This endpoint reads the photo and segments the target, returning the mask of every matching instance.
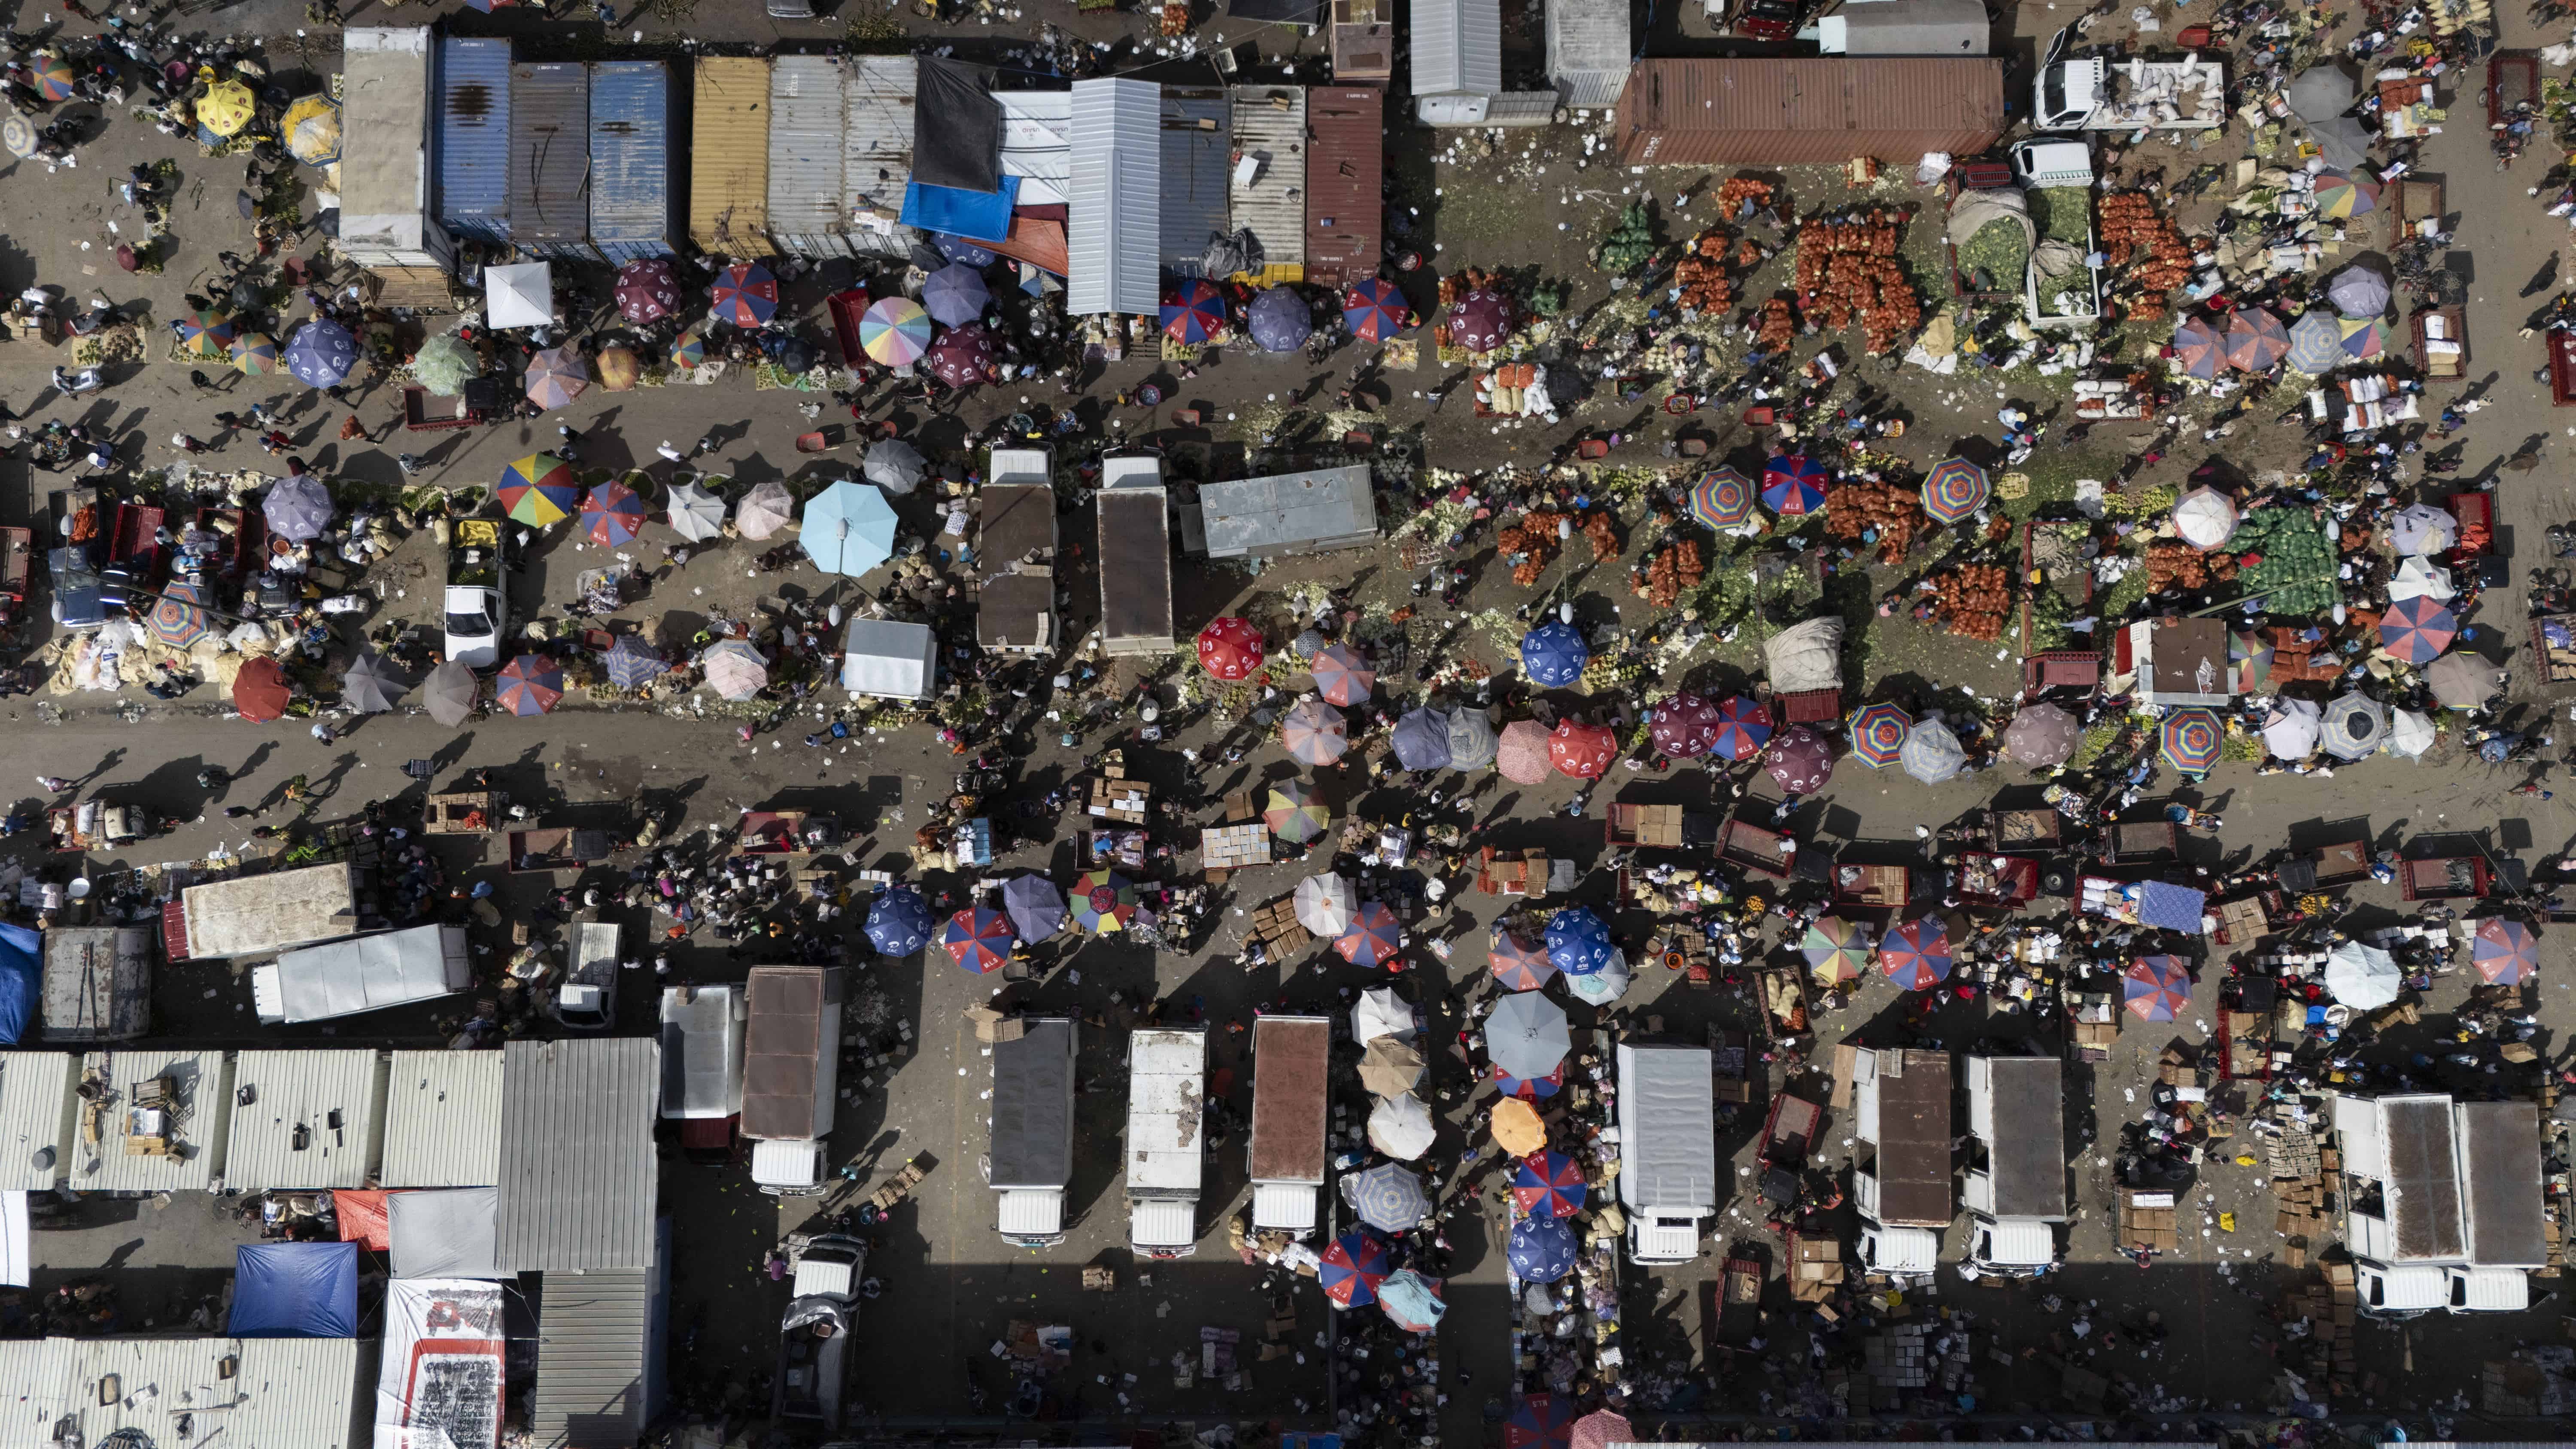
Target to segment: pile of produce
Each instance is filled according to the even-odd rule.
[[[2167,316],[2170,293],[2190,279],[2192,250],[2172,221],[2158,210],[2153,199],[2140,192],[2118,192],[2105,195],[2099,203],[2102,246],[2114,263],[2134,263],[2128,282],[2141,293],[2129,306],[2128,315],[2132,320],[2152,320]]]
[[[2337,551],[2315,518],[2303,510],[2264,508],[2246,513],[2229,544],[2239,568],[2238,583],[2245,596],[2261,595],[2263,608],[2274,616],[2295,617],[2327,612],[2340,600]]]
[[[2207,554],[2178,541],[2161,541],[2149,545],[2143,557],[2150,593],[2160,593],[2174,587],[2193,592],[2205,589],[2215,582],[2235,579],[2238,571],[2236,558],[2226,554]]]
[[[1674,281],[1680,290],[1677,302],[1684,312],[1719,313],[1731,307],[1734,297],[1733,285],[1725,269],[1726,238],[1720,231],[1712,230],[1701,235],[1675,266]]]
[[[1736,176],[1721,182],[1716,198],[1720,215],[1731,219],[1742,214],[1747,203],[1757,210],[1771,206],[1775,193],[1771,183],[1750,177]]]
[[[1954,262],[1960,287],[1966,292],[2000,293],[2019,290],[2032,252],[2022,223],[2009,215],[1986,223],[1957,248]]]
[[[1935,614],[1952,634],[1990,643],[2000,638],[2011,603],[2006,569],[1993,565],[1966,565],[1936,576],[1938,603]]]
[[[1623,210],[1616,225],[1603,239],[1598,248],[1597,265],[1603,272],[1624,273],[1642,266],[1654,252],[1651,216],[1643,202],[1633,202]]]
[[[1705,564],[1697,540],[1685,538],[1655,551],[1642,568],[1631,571],[1631,590],[1658,608],[1673,608],[1683,592],[1697,588],[1705,579]]]
[[[1800,226],[1796,239],[1795,282],[1802,312],[1827,331],[1843,331],[1857,318],[1863,328],[1865,351],[1882,354],[1921,325],[1920,299],[1896,259],[1900,212],[1872,207],[1847,221],[1812,220]]]
[[[1838,485],[1826,491],[1825,504],[1828,536],[1857,543],[1874,529],[1881,563],[1899,564],[1928,520],[1921,510],[1917,492],[1881,482],[1857,482]]]
[[[1796,337],[1797,328],[1791,308],[1786,301],[1775,298],[1763,303],[1758,315],[1756,343],[1764,352],[1778,352],[1788,347]]]
[[[1525,587],[1533,585],[1555,557],[1560,546],[1559,525],[1571,521],[1571,515],[1545,510],[1537,510],[1525,514],[1515,523],[1505,525],[1497,531],[1498,552],[1506,559],[1516,559],[1511,576],[1516,584]]]
[[[1579,532],[1591,544],[1594,562],[1614,561],[1622,550],[1608,511],[1595,511],[1586,515]]]

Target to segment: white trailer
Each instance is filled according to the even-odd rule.
[[[359,934],[363,930],[354,867],[345,862],[241,876],[185,887],[178,902],[163,909],[165,958],[171,962],[259,956]]]
[[[1862,1049],[1856,1054],[1854,1076],[1855,1135],[1854,1196],[1862,1220],[1861,1257],[1872,1273],[1929,1274],[1937,1263],[1942,1234],[1954,1216],[1951,1171],[1951,1059],[1947,1053],[1912,1049]]]
[[[1629,1217],[1628,1248],[1631,1260],[1644,1265],[1685,1264],[1698,1256],[1703,1225],[1718,1209],[1718,1182],[1714,1127],[1714,1059],[1709,1049],[1623,1044],[1615,1049],[1620,1143],[1619,1198]]]
[[[1125,1169],[1132,1251],[1158,1260],[1182,1257],[1194,1252],[1197,1236],[1195,1216],[1204,1174],[1205,1028],[1139,1030],[1130,1035],[1130,1071]]]
[[[1257,1018],[1252,1033],[1254,1073],[1252,1118],[1248,1151],[1248,1172],[1252,1187],[1252,1221],[1255,1231],[1283,1231],[1301,1239],[1315,1232],[1320,1220],[1320,1197],[1328,1165],[1327,1118],[1331,1018],[1316,1016],[1267,1015]]]
[[[765,1194],[800,1197],[819,1191],[825,1180],[825,1141],[834,1123],[843,1001],[842,975],[838,969],[810,966],[759,966],[748,972],[741,1134],[753,1142],[752,1178]]]
[[[2054,1227],[2068,1218],[2067,1160],[2064,1142],[2061,1061],[2054,1057],[1972,1057],[1966,1062],[1969,1131],[1978,1160],[1966,1175],[1963,1199],[1972,1216],[1968,1259],[1982,1272],[2028,1277],[2047,1270],[2057,1260]]]
[[[2114,60],[2101,56],[2065,57],[2073,30],[2059,31],[2034,82],[2033,128],[2040,131],[2204,131],[2224,128],[2229,118],[2223,65],[2192,54],[2179,61]]]
[[[471,959],[464,927],[428,925],[286,951],[251,973],[257,1019],[271,1025],[325,1020],[440,998],[467,989],[472,984]]]

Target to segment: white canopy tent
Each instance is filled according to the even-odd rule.
[[[855,618],[847,626],[841,683],[850,694],[914,700],[928,698],[935,690],[936,635],[927,625]]]
[[[554,320],[550,263],[536,262],[483,268],[486,324],[495,329],[551,325]]]

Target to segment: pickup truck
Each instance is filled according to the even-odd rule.
[[[2222,129],[2228,121],[2224,67],[2190,54],[2179,60],[2114,59],[2100,55],[2070,57],[2065,54],[2074,31],[2059,30],[2034,81],[2033,126],[2038,131],[2189,131]]]
[[[501,520],[486,518],[458,519],[452,529],[444,607],[444,636],[448,660],[477,670],[498,665],[501,641],[506,626],[505,531]]]

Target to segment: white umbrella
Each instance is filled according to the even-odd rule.
[[[1436,1137],[1436,1128],[1428,1107],[1419,1097],[1408,1094],[1378,1099],[1367,1123],[1367,1136],[1372,1145],[1387,1156],[1402,1161],[1416,1161],[1431,1149]]]
[[[2314,704],[2305,700],[2281,699],[2262,725],[2262,734],[2271,753],[2284,760],[2295,761],[2304,759],[2317,748],[2322,728],[2322,711]]]
[[[2358,761],[2376,752],[2387,732],[2387,712],[2378,702],[2358,693],[2351,693],[2334,700],[2325,708],[2322,743],[2327,753],[2346,761]]]
[[[2172,518],[2177,534],[2195,549],[2214,550],[2226,544],[2238,527],[2239,514],[2232,500],[2214,489],[2204,486],[2195,489],[2181,498],[2174,507]]]
[[[675,483],[668,491],[666,504],[668,525],[686,541],[701,542],[721,536],[726,509],[722,501],[694,482]]]
[[[2456,592],[2450,572],[2420,556],[2408,556],[2401,559],[2388,585],[2388,595],[2392,603],[2419,596],[2428,596],[2441,603],[2454,597]]]
[[[1336,875],[1309,877],[1296,887],[1293,900],[1294,915],[1298,922],[1319,938],[1335,940],[1348,931],[1356,905],[1354,887],[1349,879]]]
[[[1939,784],[1956,777],[1965,768],[1966,758],[1957,736],[1940,720],[1924,720],[1915,724],[1900,750],[1900,762],[1907,773],[1925,784]]]
[[[766,540],[793,521],[795,509],[793,497],[782,482],[770,480],[758,484],[737,503],[735,510],[736,526],[743,536],[757,540]]]
[[[1606,1007],[1616,1002],[1631,987],[1632,973],[1624,953],[1614,950],[1600,971],[1585,974],[1565,975],[1564,979],[1573,996],[1597,1007]]]
[[[1413,1010],[1390,988],[1381,987],[1364,992],[1353,1010],[1353,1037],[1364,1046],[1382,1037],[1409,1038],[1416,1032]]]
[[[768,682],[767,664],[755,647],[743,640],[729,639],[717,643],[702,654],[700,660],[707,684],[727,700],[748,700]]]
[[[2326,964],[2324,981],[2327,991],[2338,1003],[2359,1010],[2369,1010],[2394,1002],[2401,988],[2401,974],[2388,952],[2349,939],[2333,949]]]
[[[550,263],[539,262],[483,268],[486,325],[497,329],[551,325],[554,319]]]
[[[2428,717],[2414,711],[2400,709],[2393,711],[2385,747],[2389,752],[2411,758],[2420,758],[2435,743],[2436,731]]]
[[[1488,1056],[1495,1066],[1514,1077],[1525,1079],[1549,1075],[1563,1060],[1572,1045],[1565,1010],[1539,992],[1521,992],[1501,998],[1487,1018],[1486,1034]]]
[[[2457,540],[2457,523],[2447,511],[2419,503],[2407,506],[2396,514],[2391,525],[2391,543],[2398,555],[2427,555],[2448,550]]]

